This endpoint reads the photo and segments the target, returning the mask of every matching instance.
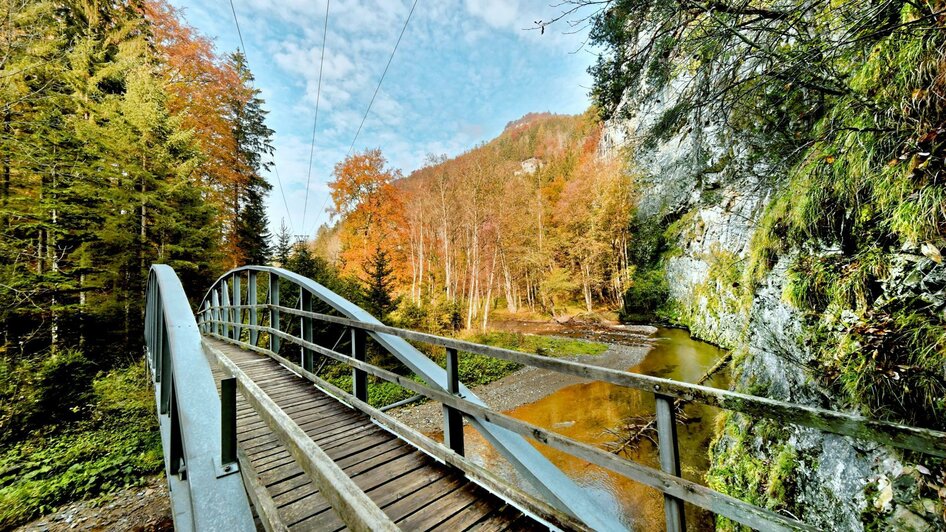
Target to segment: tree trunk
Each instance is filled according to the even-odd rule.
[[[583,292],[584,299],[587,312],[592,312],[592,298],[590,282],[591,278],[590,266],[586,260],[581,265]]]

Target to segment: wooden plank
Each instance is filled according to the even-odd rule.
[[[304,421],[303,430],[307,432],[315,428],[323,428],[328,429],[345,423],[349,424],[363,422],[362,420],[352,414],[346,415],[335,415],[324,417],[318,417]],[[268,425],[264,425],[247,429],[247,431],[240,434],[240,438],[247,438],[262,434],[269,432]],[[293,419],[286,414],[286,419]]]
[[[436,468],[421,466],[414,470],[404,472],[401,476],[389,479],[377,486],[365,490],[374,501],[384,509],[388,505],[398,501],[408,496],[412,493],[447,476],[456,476],[457,473],[444,467]]]
[[[289,416],[281,412],[276,404],[232,362],[222,353],[212,347],[207,346],[221,364],[231,371],[232,375],[236,378],[246,400],[255,407],[264,419],[268,418],[271,428],[289,449],[307,474],[316,482],[324,496],[329,500],[341,519],[356,532],[367,532],[378,530],[394,532],[399,530],[389,518],[371,500],[292,420]]]
[[[340,410],[333,407],[319,408],[310,409],[304,407],[291,412],[284,412],[288,415],[300,426],[316,420],[329,420],[340,421],[344,419],[351,419],[355,415],[349,410]],[[247,431],[253,431],[265,425],[265,421],[261,420],[244,424]]]
[[[477,501],[477,495],[484,495],[476,490],[472,484],[466,484],[429,504],[418,511],[413,513],[397,523],[403,530],[427,530],[460,513]]]
[[[282,519],[291,526],[299,522],[332,509],[330,505],[323,495],[320,492],[316,491],[307,494],[291,503],[280,507],[280,512]]]
[[[583,531],[590,530],[584,523],[527,493],[509,484],[495,475],[391,417],[356,399],[351,395],[287,360],[267,350],[258,349],[277,362],[284,364],[313,383],[320,389],[352,408],[367,414],[375,421],[397,436],[411,442],[423,451],[440,461],[462,470],[468,477],[487,487],[495,493],[515,502],[533,513],[563,529]],[[236,348],[229,344],[224,344],[229,349]]]
[[[319,491],[316,487],[310,483],[305,484],[299,484],[298,488],[282,495],[277,504],[281,507],[286,506],[293,506],[293,509],[287,511],[296,512],[300,511],[298,502],[310,494]],[[377,450],[368,448],[345,459],[337,461],[338,465],[343,468],[352,464],[371,458],[372,454],[377,455],[390,449],[383,449]],[[292,518],[287,518],[287,522],[304,519],[307,515],[297,515],[294,513]],[[400,443],[395,440],[393,443]]]
[[[260,482],[251,462],[242,450],[238,449],[237,453],[241,472],[247,492],[253,504],[254,509],[267,532],[288,532],[288,528],[279,515],[277,508],[270,495]]]
[[[422,457],[412,447],[404,445],[387,451],[371,458],[351,465],[344,470],[349,476],[353,477],[367,471],[380,472],[390,477],[393,471],[390,465],[400,458],[407,456],[417,459]]]
[[[465,530],[472,532],[499,532],[509,529],[513,522],[522,515],[514,507],[507,505],[497,512],[494,513]]]
[[[307,486],[303,483],[294,479],[282,484],[278,484],[270,487],[270,491],[274,494],[274,500],[278,506],[291,503],[296,499],[306,494],[305,490],[316,491],[314,485]],[[424,476],[423,474],[411,475],[417,469],[404,468],[392,476],[379,478],[378,483],[372,486],[365,484],[360,485],[366,492],[373,490],[399,480],[403,481],[404,477],[416,478],[419,482],[426,478],[432,477],[435,479],[441,476],[431,475]],[[384,494],[371,493],[372,499],[381,507]],[[401,484],[397,484],[391,489],[395,489]],[[304,491],[296,492],[297,488]],[[424,467],[417,464],[417,468]]]
[[[454,532],[464,530],[487,516],[496,509],[495,502],[481,497],[465,509],[447,520],[431,528],[431,530],[446,532]]]
[[[314,531],[333,530],[344,528],[345,524],[339,517],[332,512],[325,511],[297,523],[293,527],[294,530]]]
[[[469,482],[461,476],[456,476],[447,476],[420,489],[410,494],[387,506],[384,510],[393,520],[397,521],[423,508],[429,504],[451,493]]]

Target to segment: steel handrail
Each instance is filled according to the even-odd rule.
[[[222,464],[221,408],[209,362],[204,355],[197,323],[179,278],[170,266],[157,264],[151,267],[148,284],[144,331],[147,359],[155,389],[155,394],[175,529],[182,531],[225,530],[232,532],[254,531],[255,527],[246,491],[236,463]]]

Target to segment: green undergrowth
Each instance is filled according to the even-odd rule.
[[[946,189],[942,182],[946,152],[946,109],[937,95],[946,87],[946,77],[942,77],[943,37],[940,31],[904,36],[894,35],[875,44],[866,61],[850,67],[852,94],[841,97],[815,129],[817,139],[768,208],[753,241],[744,283],[751,294],[780,258],[792,253],[784,297],[807,317],[807,344],[813,347],[812,374],[838,393],[841,405],[858,408],[867,415],[943,430],[946,426],[946,373],[942,362],[946,357],[946,316],[941,305],[942,285],[936,279],[946,247]],[[856,105],[867,94],[875,106]],[[904,21],[914,16],[908,7],[903,13]]]
[[[49,511],[62,504],[76,500],[103,495],[142,482],[145,477],[161,470],[163,462],[160,439],[154,412],[154,397],[148,386],[148,378],[142,364],[137,364],[96,377],[93,382],[88,404],[78,406],[84,415],[81,420],[35,431],[20,441],[8,442],[0,449],[0,529],[6,529]],[[67,389],[69,382],[65,381],[62,386]]]
[[[607,344],[575,339],[497,331],[481,333],[468,333],[460,336],[461,340],[485,345],[552,357],[563,357],[581,355],[599,355],[608,349]],[[501,359],[461,351],[459,355],[459,381],[470,387],[488,384],[511,374],[522,367],[518,364]],[[369,402],[372,406],[379,407],[414,396],[414,392],[403,388],[394,383],[380,380],[369,376],[368,395]],[[352,384],[351,368],[339,364],[333,364],[321,376],[332,384],[350,392]],[[445,367],[445,354],[442,348],[431,349],[427,346],[420,346],[422,351],[441,366]],[[401,368],[389,359],[376,358],[373,362],[396,372]],[[415,375],[409,373],[406,377],[418,382],[425,382]]]
[[[792,510],[794,472],[798,465],[798,453],[787,441],[787,429],[775,421],[766,419],[752,422],[746,416],[726,411],[717,418],[717,435],[710,448],[711,467],[706,476],[707,486],[744,501],[772,511]],[[716,529],[721,531],[752,530],[718,515]]]

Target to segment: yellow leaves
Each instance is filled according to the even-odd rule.
[[[934,261],[935,263],[940,264],[944,261],[941,253],[937,246],[931,243],[927,242],[921,245],[921,253],[928,258]]]

